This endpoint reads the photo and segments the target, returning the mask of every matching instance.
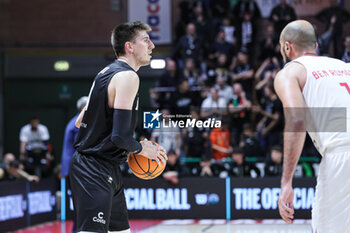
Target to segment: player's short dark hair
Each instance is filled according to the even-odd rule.
[[[117,57],[125,54],[125,50],[124,47],[126,42],[134,40],[136,36],[138,31],[151,31],[151,27],[147,24],[140,21],[136,21],[134,22],[129,22],[123,23],[117,26],[117,27],[113,29],[111,37],[111,43],[114,51]]]

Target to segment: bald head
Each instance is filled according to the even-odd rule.
[[[281,33],[280,39],[281,43],[288,41],[293,44],[297,46],[301,49],[305,49],[312,50],[316,49],[316,41],[317,43],[316,35],[315,31],[313,27],[308,21],[302,20],[297,20],[290,23],[285,27]]]

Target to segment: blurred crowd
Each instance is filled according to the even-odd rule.
[[[179,4],[180,12],[180,20],[176,25],[172,50],[168,55],[164,72],[158,79],[154,87],[149,90],[151,108],[160,110],[166,123],[172,119],[167,117],[178,113],[184,119],[189,118],[199,120],[216,119],[222,122],[221,127],[208,128],[198,127],[146,130],[138,130],[138,139],[146,137],[157,142],[167,150],[169,159],[163,177],[173,183],[177,183],[180,176],[220,176],[252,177],[281,176],[283,152],[283,133],[284,121],[282,104],[275,92],[273,84],[274,76],[285,65],[280,52],[279,35],[285,25],[298,18],[297,12],[284,0],[272,9],[268,22],[263,24],[260,9],[255,0],[198,0],[190,1],[184,0]],[[49,140],[50,136],[47,127],[41,124],[38,117],[34,117],[20,131],[20,150],[19,160],[11,153],[5,155],[0,167],[0,180],[10,180],[23,177],[32,181],[37,181],[54,173],[55,158]],[[326,30],[318,35],[319,55],[333,56],[350,63],[350,35],[343,35],[343,24],[350,20],[350,14],[338,4],[338,0],[331,0],[331,5],[313,17],[325,26]],[[62,157],[62,168],[57,166],[56,175],[60,177],[67,177],[70,159],[74,151],[73,145],[78,129],[74,127],[75,116],[67,125],[64,141]],[[307,138],[302,154],[302,158],[310,158],[298,164],[296,176],[316,176],[319,154],[312,144],[311,140]],[[78,112],[85,105],[87,96],[77,101]],[[122,167],[124,176],[131,176],[126,163]]]
[[[168,130],[157,129],[139,132],[145,137],[149,137],[165,147],[170,155],[176,158],[169,161],[167,171],[178,170],[178,175],[235,176],[259,177],[281,175],[283,143],[283,133],[284,121],[282,104],[275,92],[273,84],[275,75],[283,67],[284,62],[280,53],[279,35],[284,26],[299,17],[293,7],[283,0],[273,8],[269,18],[263,21],[259,7],[255,0],[241,0],[237,1],[223,0],[199,0],[195,1],[181,1],[180,6],[180,20],[176,25],[174,46],[166,61],[166,68],[150,92],[151,108],[160,109],[166,122],[170,120],[166,117],[178,114],[195,119],[205,120],[210,118],[221,119],[222,127],[210,129],[191,127]],[[314,18],[325,25],[325,31],[318,35],[319,55],[333,56],[349,63],[350,35],[343,35],[343,24],[350,20],[350,14],[334,0],[329,7],[319,12]],[[316,176],[319,154],[308,137],[301,156],[307,158],[298,165],[296,176]],[[200,163],[187,162],[194,158]]]

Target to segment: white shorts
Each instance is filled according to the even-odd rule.
[[[314,233],[350,233],[350,150],[346,151],[347,152],[332,151],[332,153],[328,153],[323,157],[319,168],[319,172],[317,180],[316,193],[313,205],[312,214],[312,227]]]

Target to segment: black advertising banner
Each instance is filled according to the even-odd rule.
[[[5,232],[14,230],[28,226],[27,225],[27,201],[26,182],[22,180],[16,181],[0,182],[0,232]]]
[[[56,188],[56,183],[54,178],[49,179],[42,179],[39,183],[31,182],[30,185],[30,189],[28,195],[29,206],[28,210],[30,217],[30,225],[33,225],[44,222],[52,221],[57,219],[56,204],[56,194],[55,196]]]
[[[38,183],[19,180],[0,183],[0,233],[16,230],[29,226],[44,222],[56,220],[56,196],[55,198],[56,187],[55,178],[43,179]]]
[[[276,219],[280,218],[277,203],[280,192],[280,177],[276,178],[260,178],[256,179],[244,178],[231,178],[231,185],[230,189],[231,199],[231,219],[243,219],[247,218],[252,219]],[[293,180],[294,200],[293,204],[295,211],[294,219],[311,219],[311,213],[312,205],[315,193],[316,178],[300,178]]]
[[[225,179],[213,178],[184,178],[180,180],[178,185],[174,185],[160,178],[153,180],[144,180],[136,178],[124,178],[125,195],[130,219],[167,219],[171,218],[186,219],[226,219],[226,213]]]

